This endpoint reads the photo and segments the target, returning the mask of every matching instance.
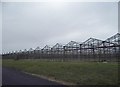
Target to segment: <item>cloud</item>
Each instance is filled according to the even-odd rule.
[[[2,52],[2,3],[0,3],[0,55]]]
[[[58,43],[62,43],[65,44],[72,40],[79,42],[83,42],[84,41],[90,37],[98,38],[104,40],[112,35],[116,34],[118,31],[117,24],[118,20],[117,9],[117,2],[99,2],[101,3],[95,2],[81,2],[83,3],[77,2],[65,2],[59,5],[62,5],[60,6],[56,6],[58,5],[51,6],[53,3],[52,4],[47,2],[33,3],[32,2],[26,3],[8,2],[3,4],[3,52],[28,48],[36,48],[34,47],[40,46],[41,48],[47,44],[49,45],[53,45],[58,42]]]

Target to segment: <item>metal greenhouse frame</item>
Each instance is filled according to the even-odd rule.
[[[55,61],[71,61],[75,60],[84,61],[119,61],[120,55],[120,33],[118,33],[110,37],[103,41],[104,40],[100,40],[95,38],[90,38],[85,41],[81,43],[73,41],[71,41],[65,45],[63,45],[59,43],[56,44],[52,47],[51,47],[47,45],[42,49],[39,48],[41,47],[37,47],[36,49],[29,48],[31,49],[27,50],[26,49],[22,51],[23,50],[18,51],[14,51],[2,54],[2,58],[5,59],[17,59],[15,60],[22,59],[39,59]]]

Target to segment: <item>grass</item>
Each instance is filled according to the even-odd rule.
[[[2,67],[2,59],[0,57],[0,67]]]
[[[89,62],[55,62],[35,60],[20,60],[16,61],[12,60],[3,60],[3,62],[2,62],[4,67],[14,68],[20,70],[27,72],[41,75],[56,79],[57,80],[59,80],[71,83],[83,85],[117,85],[118,83],[118,64],[116,63],[105,63]]]

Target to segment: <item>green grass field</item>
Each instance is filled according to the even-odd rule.
[[[0,59],[0,68],[2,65],[2,59]]]
[[[116,63],[105,63],[89,62],[55,62],[35,60],[20,60],[16,61],[12,60],[3,60],[3,62],[2,62],[4,67],[14,68],[20,70],[27,72],[41,75],[58,80],[75,84],[86,85],[117,85],[118,83],[118,64]]]

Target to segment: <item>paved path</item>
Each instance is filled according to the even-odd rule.
[[[56,82],[54,82],[41,78],[26,74],[17,70],[10,69],[6,68],[2,68],[2,84],[5,85],[62,85]]]
[[[1,87],[2,83],[2,68],[0,64],[0,87]]]

